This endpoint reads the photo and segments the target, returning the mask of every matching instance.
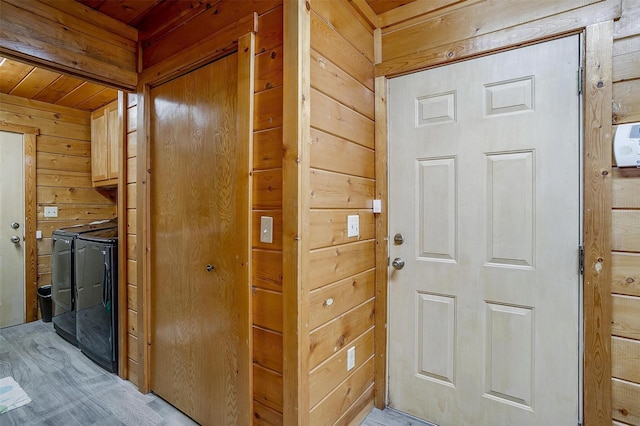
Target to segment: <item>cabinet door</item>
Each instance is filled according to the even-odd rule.
[[[103,113],[92,117],[91,126],[91,143],[92,179],[94,183],[100,181],[107,180],[107,116]]]
[[[108,128],[107,159],[107,179],[116,179],[118,176],[118,170],[119,160],[118,155],[121,136],[121,123],[119,119],[117,102],[114,103],[109,105],[106,111],[108,126]]]

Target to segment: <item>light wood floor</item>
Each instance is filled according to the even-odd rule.
[[[55,333],[51,323],[36,322],[0,329],[0,378],[12,376],[32,399],[31,403],[0,416],[0,425],[57,425],[74,426],[97,425],[136,425],[196,425],[193,421],[165,401],[153,394],[142,395],[133,384],[103,370],[86,357],[76,348],[65,341]],[[374,410],[363,422],[362,426],[422,426],[427,424],[405,416],[391,410]]]

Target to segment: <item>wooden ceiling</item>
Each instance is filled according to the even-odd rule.
[[[109,103],[117,98],[117,91],[97,84],[0,57],[0,93],[17,96],[88,111],[92,111]],[[140,43],[144,44],[162,36],[164,27],[169,24],[184,24],[189,21],[190,17],[216,6],[221,0],[75,0],[87,6],[139,30]],[[422,3],[427,7],[433,9],[434,0],[350,0],[373,26],[383,26],[386,22],[384,18],[389,12],[412,3],[412,8]],[[455,3],[457,0],[437,0],[438,5]]]
[[[409,3],[415,2],[417,0],[367,0],[369,7],[378,15],[379,15],[388,11],[405,5]]]
[[[41,68],[4,58],[0,58],[0,93],[7,94],[87,111],[92,111],[117,99],[117,91],[100,85],[57,73]]]

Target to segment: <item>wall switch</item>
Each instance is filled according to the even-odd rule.
[[[373,212],[374,214],[378,214],[382,212],[382,203],[380,199],[374,199],[372,205]]]
[[[36,239],[42,239],[42,231],[40,230],[36,230]]]
[[[58,217],[58,207],[54,207],[50,206],[48,207],[44,207],[44,217],[47,218],[53,218]]]
[[[354,368],[355,364],[355,346],[350,348],[349,348],[347,352],[347,371],[349,371]]]
[[[359,235],[359,215],[348,215],[347,220],[348,229],[347,230],[347,237],[358,237]]]
[[[264,243],[273,243],[273,217],[261,216],[260,221],[261,226],[260,235],[260,241]]]

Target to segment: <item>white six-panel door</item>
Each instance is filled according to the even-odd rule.
[[[389,402],[392,407],[441,425],[577,425],[579,410],[579,291],[578,248],[580,241],[579,100],[576,77],[579,66],[579,38],[574,36],[396,78],[389,81],[390,195],[390,257],[406,261],[403,270],[389,269]],[[405,236],[402,245],[392,241],[396,232]]]

